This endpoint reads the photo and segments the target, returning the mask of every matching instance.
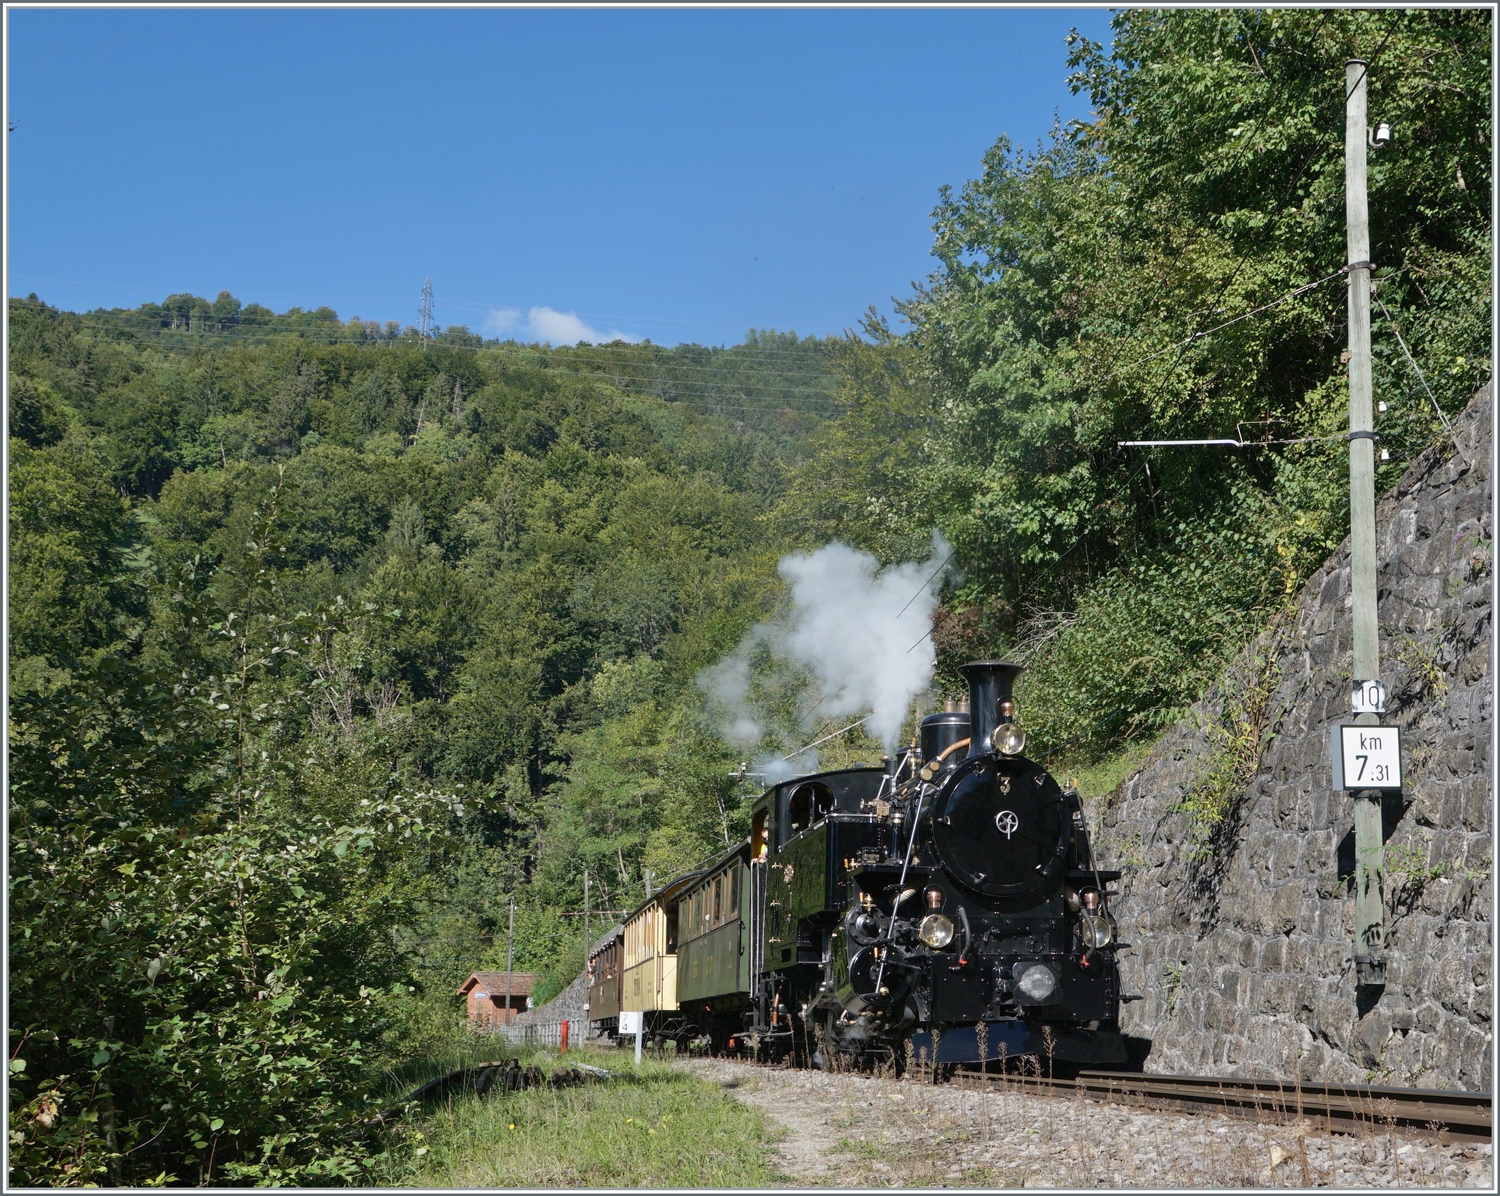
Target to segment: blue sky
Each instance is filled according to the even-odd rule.
[[[432,277],[437,323],[558,341],[610,331],[661,342],[736,343],[750,326],[824,335],[852,326],[871,302],[886,310],[932,269],[929,216],[940,186],[972,178],[986,149],[1002,132],[1026,147],[1088,107],[1065,86],[1068,29],[1107,41],[1107,9],[966,10],[8,10],[9,214],[8,291],[71,309],[133,305],[183,291],[212,296],[222,289],[277,309],[331,305],[343,316],[413,323],[423,278]]]

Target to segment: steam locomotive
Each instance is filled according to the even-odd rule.
[[[855,1061],[971,1063],[1033,1054],[1081,1066],[1125,1063],[1128,1054],[1118,1028],[1117,933],[1108,887],[1121,873],[1096,867],[1079,798],[1027,757],[1012,690],[1021,666],[980,660],[962,667],[970,689],[968,710],[953,709],[924,718],[917,743],[880,767],[859,767],[797,777],[772,787],[753,806],[751,836],[702,869],[673,881],[596,944],[590,955],[590,1018],[597,1032],[613,1032],[621,1010],[640,1010],[649,1035],[683,1041],[706,1035],[713,1049],[827,1063],[833,1052]]]

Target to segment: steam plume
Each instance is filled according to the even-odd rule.
[[[748,747],[762,747],[768,730],[770,693],[788,670],[808,681],[794,719],[804,733],[821,720],[870,714],[864,726],[889,752],[894,750],[913,698],[931,686],[936,654],[930,638],[921,638],[930,627],[943,577],[933,575],[951,556],[951,546],[934,531],[929,559],[881,567],[874,557],[836,541],[812,553],[785,556],[778,569],[790,588],[791,605],[786,617],[756,626],[732,654],[700,675],[699,682],[719,718],[722,733],[729,741]],[[779,766],[773,752],[759,762],[768,782],[814,767],[804,756]]]

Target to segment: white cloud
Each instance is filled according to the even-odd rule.
[[[615,330],[603,332],[594,329],[585,323],[573,312],[563,313],[544,306],[531,308],[528,313],[528,329],[539,340],[554,344],[575,344],[581,341],[598,344],[618,340],[636,344],[641,338]]]
[[[484,324],[484,331],[498,337],[506,336],[514,331],[520,322],[521,314],[518,309],[506,307],[490,310]]]
[[[600,331],[593,328],[580,319],[575,312],[560,312],[545,306],[531,307],[524,317],[518,309],[508,307],[490,309],[485,321],[484,331],[491,336],[506,337],[521,333],[533,339],[555,345],[572,345],[581,342],[600,344],[618,340],[637,344],[642,338],[618,330]]]

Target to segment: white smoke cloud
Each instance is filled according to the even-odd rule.
[[[508,336],[520,332],[538,341],[556,345],[572,345],[581,342],[600,344],[618,340],[637,344],[642,338],[618,330],[602,331],[594,329],[577,316],[575,312],[560,312],[545,306],[529,308],[524,317],[518,308],[491,308],[485,322],[485,331],[495,336]]]
[[[701,673],[699,682],[719,720],[725,739],[746,746],[760,746],[768,727],[766,685],[758,681],[769,659],[807,677],[811,683],[800,713],[804,730],[821,720],[867,715],[866,730],[893,752],[913,699],[930,687],[937,659],[928,632],[952,549],[939,533],[934,531],[929,559],[881,567],[875,558],[837,541],[809,554],[792,554],[780,560],[779,571],[790,587],[790,609],[785,618],[756,626],[733,654]],[[808,752],[782,763],[774,753],[757,762],[768,783],[816,768],[816,752]]]
[[[757,758],[752,770],[761,780],[766,787],[774,786],[791,777],[811,774],[818,771],[818,751],[810,750],[788,758],[775,756],[774,753],[767,753]]]

